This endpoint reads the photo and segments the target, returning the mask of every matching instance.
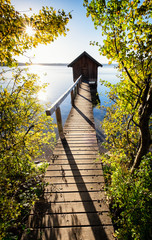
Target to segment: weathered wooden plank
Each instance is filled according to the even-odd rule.
[[[42,200],[38,202],[37,202],[34,209],[32,210],[31,214],[43,214],[64,213],[75,213],[79,212],[81,213],[85,213],[87,208],[87,212],[108,212],[109,210],[108,205],[103,200],[102,202],[98,201],[94,201],[90,202],[91,201],[79,202],[72,202],[72,204],[69,204],[69,202],[64,202],[60,203],[60,202],[55,203],[45,202]]]
[[[71,150],[72,151],[97,151],[98,149],[99,148],[95,145],[96,146],[87,146],[83,145],[82,147],[80,146],[76,146],[76,145],[71,147],[71,145],[70,147],[68,143],[68,146],[62,147],[64,146],[58,146],[56,147],[56,151],[65,151],[66,152]]]
[[[72,150],[71,149],[65,150],[60,150],[58,149],[54,151],[54,154],[57,155],[65,155],[63,154],[70,155],[68,154],[72,155],[70,154],[75,155],[83,155],[83,154],[91,156],[89,155],[96,155],[97,157],[97,152],[93,150],[84,150],[86,149],[80,150],[77,149],[75,150],[76,149]]]
[[[75,226],[70,227],[50,228],[43,228],[31,229],[30,232],[27,230],[27,231],[29,234],[24,238],[26,240],[33,239],[46,239],[57,240],[55,239],[64,240],[94,240],[92,239],[99,240],[113,240],[113,229],[112,225],[105,225],[101,226],[93,226],[91,227],[87,226],[83,226],[73,227]]]
[[[57,184],[50,184],[45,188],[45,192],[68,192],[83,191],[81,192],[88,191],[103,191],[104,189],[104,183],[99,183],[93,182],[95,183],[81,183],[65,184],[65,183],[61,185]]]
[[[37,236],[37,240],[38,239],[41,237],[46,237],[46,239],[50,239],[71,240],[86,240],[84,239],[91,240],[95,239],[98,240],[102,240],[100,239],[109,240],[113,240],[113,227],[110,225],[106,226],[102,226],[104,227],[99,226],[95,226],[91,227],[85,226],[62,228],[57,228],[39,229],[34,229],[29,233],[29,237],[31,238],[28,238],[25,240],[34,239],[33,236]]]
[[[97,156],[98,155],[92,154],[94,155],[88,155],[90,156],[83,154],[79,154],[72,156],[74,155],[67,155],[65,154],[61,155],[55,154],[57,155],[52,156],[52,160],[55,159],[68,159],[70,162],[70,160],[74,160],[81,159],[83,163],[83,160],[87,159],[91,159],[89,160],[95,161]]]
[[[95,190],[97,191],[91,191],[77,192],[79,191],[73,192],[63,192],[47,193],[45,191],[44,195],[44,199],[50,202],[54,202],[52,203],[59,202],[66,202],[85,201],[89,201],[91,202],[95,200],[100,201],[105,198],[105,193],[103,191],[99,191]]]
[[[68,158],[63,158],[63,155],[62,158],[57,156],[57,157],[54,156],[53,158],[53,155],[51,160],[50,158],[50,164],[70,164],[70,166],[74,164],[74,165],[77,164],[77,165],[84,164],[91,164],[95,162],[99,162],[100,161],[96,161],[96,157],[94,158],[79,158],[75,159],[77,158],[72,159],[74,158],[68,159],[70,158],[66,159]],[[76,159],[76,164],[75,162]]]
[[[87,143],[85,142],[90,143],[97,143],[97,138],[96,140],[95,136],[90,137],[78,136],[80,137],[76,136],[78,137],[72,136],[66,136],[66,141],[67,139],[68,143],[75,143],[73,142],[78,143]],[[59,142],[61,142],[60,140]]]
[[[60,170],[64,169],[64,171],[71,170],[78,170],[76,169],[83,170],[93,170],[98,169],[102,171],[101,168],[101,164],[93,163],[87,164],[85,164],[81,165],[83,164],[77,165],[79,164],[75,165],[75,164],[71,166],[68,164],[64,165],[66,164],[58,164],[54,163],[56,164],[50,164],[48,168],[47,167],[47,171],[53,171]]]
[[[106,215],[109,215],[105,212],[100,213],[102,214],[92,213],[84,213],[62,214],[46,214],[42,216],[38,215],[31,215],[30,214],[28,227],[30,228],[43,227],[49,228],[50,227],[56,227],[71,226],[69,227],[76,226],[90,226],[90,221],[89,221],[91,218],[91,226],[95,226],[110,225],[111,223],[109,216]]]
[[[75,142],[77,143],[72,142],[68,142],[68,148],[69,146],[71,150],[72,148],[73,150],[77,148],[83,148],[81,149],[86,148],[90,148],[88,149],[92,148],[90,149],[94,148],[95,150],[99,150],[98,149],[96,142],[91,143],[93,144],[86,142],[88,143],[84,142],[83,143],[79,142]],[[56,149],[60,148],[63,149],[63,145],[61,142],[56,145]],[[67,147],[67,146],[64,146],[65,150]]]
[[[50,177],[50,176],[44,178],[46,182],[51,183],[67,183],[65,184],[74,183],[82,183],[87,182],[85,183],[99,182],[104,183],[104,176],[97,176],[93,175],[89,175],[87,176],[80,176],[82,177],[78,176],[74,177],[72,176],[68,176],[64,177],[63,175],[63,177],[59,176]]]
[[[103,176],[103,173],[101,169],[90,169],[86,170],[76,169],[70,170],[72,169],[67,170],[63,169],[65,168],[63,167],[62,166],[60,170],[48,170],[46,174],[46,178],[48,176],[52,177],[57,176],[65,176],[63,177],[70,176],[82,176],[95,175],[99,175]]]
[[[70,161],[67,159],[53,159],[55,160],[50,160],[50,164],[55,164],[56,166],[61,165],[63,166],[68,164],[68,166],[69,164],[71,168],[75,166],[76,164],[75,165],[75,160],[70,160]],[[84,159],[83,162],[81,159],[77,160],[77,167],[79,168],[81,165],[83,170],[83,165],[90,165],[94,164],[91,162],[93,162],[91,158],[91,160],[89,159]],[[96,162],[95,160],[94,162]]]

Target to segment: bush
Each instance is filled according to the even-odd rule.
[[[130,175],[130,171],[122,167],[113,168],[111,171],[111,181],[108,182],[109,186],[107,187],[107,191],[110,201],[112,210],[113,220],[115,225],[117,229],[115,233],[118,239],[129,240],[148,240],[152,239],[152,227],[151,229],[152,223],[152,165],[151,167],[152,154],[148,154],[143,160],[141,164],[139,169],[135,171],[134,175]]]
[[[43,174],[47,165],[45,161],[40,167],[35,165],[34,160],[42,155],[44,146],[48,145],[52,146],[52,140],[56,136],[53,132],[53,125],[51,119],[46,116],[43,108],[37,100],[37,93],[42,88],[38,86],[36,75],[28,74],[25,70],[17,69],[8,80],[6,77],[6,73],[1,73],[0,109],[0,206],[1,204],[0,213],[1,217],[0,222],[0,239],[9,239],[9,237],[11,230],[16,228],[22,223],[26,213],[31,208],[38,197],[41,189],[42,189],[44,184],[43,179]]]

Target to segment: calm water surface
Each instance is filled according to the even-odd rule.
[[[45,104],[49,104],[50,107],[73,83],[73,77],[72,68],[68,68],[68,67],[64,65],[60,66],[58,65],[54,66],[42,65],[33,65],[29,67],[29,71],[32,73],[37,73],[40,78],[40,84],[46,83],[50,84],[46,87],[45,92],[41,91],[38,96],[39,99],[41,103]],[[105,91],[107,91],[106,87],[102,86],[100,82],[100,79],[110,81],[111,83],[115,83],[119,81],[117,75],[118,73],[115,67],[117,67],[115,65],[111,65],[103,64],[103,67],[98,68],[98,85],[97,89],[98,95],[98,100],[100,103],[100,105],[105,105],[105,104],[108,100],[105,95]],[[98,138],[102,137],[102,132],[100,128],[100,123],[103,119],[106,111],[101,108],[102,109],[98,109],[95,105],[93,109],[93,110],[95,122]],[[64,101],[61,105],[62,120],[64,125],[71,108],[71,103],[70,94]],[[52,115],[54,123],[56,123],[56,121],[55,114]]]

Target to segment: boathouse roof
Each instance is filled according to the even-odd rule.
[[[79,59],[85,56],[87,57],[92,61],[99,67],[100,65],[102,68],[102,64],[101,64],[92,57],[85,51],[83,53],[79,55],[76,59],[69,64],[68,67],[72,67]]]

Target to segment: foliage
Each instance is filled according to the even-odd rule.
[[[96,29],[101,29],[103,38],[103,45],[93,42],[91,43],[98,45],[100,54],[108,57],[110,65],[114,60],[118,65],[118,69],[120,72],[120,82],[116,84],[111,84],[105,81],[100,81],[110,89],[108,95],[112,102],[112,105],[106,109],[106,115],[102,124],[106,135],[106,141],[104,145],[110,151],[101,157],[105,164],[105,169],[107,182],[109,187],[108,190],[110,194],[111,203],[116,207],[117,211],[116,217],[120,217],[118,223],[118,235],[120,239],[151,239],[146,236],[146,230],[149,235],[149,223],[152,216],[150,199],[151,201],[150,189],[148,182],[151,184],[151,167],[150,163],[152,158],[147,155],[150,150],[152,141],[151,137],[152,125],[152,60],[151,56],[152,52],[152,46],[151,42],[152,38],[152,27],[150,19],[152,15],[152,1],[144,0],[141,2],[138,0],[91,0],[93,1],[84,0],[84,5],[87,9],[87,16],[91,16]]]
[[[35,47],[39,44],[45,44],[50,43],[56,39],[60,35],[66,35],[67,30],[66,26],[68,22],[71,17],[71,14],[65,14],[64,10],[56,12],[52,7],[48,8],[49,7],[42,7],[38,14],[34,14],[29,17],[25,14],[22,15],[14,9],[14,6],[12,5],[10,0],[0,0],[1,7],[0,12],[0,37],[1,41],[0,50],[0,58],[1,64],[5,64],[11,66],[14,62],[14,56],[16,55],[25,54],[26,50],[32,48],[30,47]],[[31,26],[35,32],[34,36],[31,36],[26,33],[26,26]]]
[[[102,33],[105,39],[104,41],[104,45],[99,48],[100,53],[117,62],[119,70],[121,71],[121,81],[118,85],[111,86],[110,98],[115,102],[111,109],[108,109],[108,113],[105,122],[105,126],[108,140],[113,144],[115,148],[119,150],[121,145],[122,152],[127,145],[128,150],[124,152],[128,156],[132,170],[139,167],[142,158],[148,151],[151,143],[150,124],[150,118],[152,111],[152,85],[151,81],[152,63],[151,55],[152,51],[151,39],[152,35],[151,34],[152,26],[149,19],[152,15],[151,8],[152,10],[152,1],[145,0],[141,5],[139,0],[132,1],[122,0],[112,1],[97,0],[89,2],[84,0],[85,5],[87,8],[87,16],[92,15],[91,16],[96,28],[100,26],[102,27]],[[111,133],[112,128],[110,124],[106,124],[109,121],[119,127],[116,130],[115,127]],[[119,134],[120,138],[116,138]]]
[[[45,86],[40,87],[37,81],[36,75],[30,74],[26,71],[22,69],[16,68],[17,64],[14,56],[24,54],[27,50],[40,44],[45,44],[50,43],[56,39],[59,35],[65,35],[68,30],[66,26],[72,14],[66,14],[63,10],[57,12],[51,7],[42,7],[38,14],[34,14],[29,17],[16,11],[10,0],[0,0],[1,7],[0,10],[0,59],[1,65],[6,65],[10,67],[16,66],[12,70],[12,76],[6,71],[1,72],[0,85],[0,206],[1,204],[0,213],[1,217],[0,222],[0,239],[18,239],[19,232],[14,236],[15,232],[18,227],[23,228],[23,224],[27,214],[40,194],[45,184],[43,180],[43,175],[47,166],[45,160],[39,167],[34,162],[38,157],[42,159],[43,149],[46,145],[52,147],[55,136],[53,130],[52,120],[45,115],[44,109],[38,101],[37,96],[38,91]],[[31,26],[35,32],[33,36],[28,35],[26,31],[26,26]]]
[[[25,70],[18,69],[8,81],[5,77],[6,73],[2,74],[1,80],[0,103],[0,191],[1,218],[0,235],[1,236],[5,235],[6,230],[16,224],[16,221],[24,209],[31,206],[37,198],[37,190],[43,186],[42,175],[43,174],[47,163],[44,162],[41,167],[37,167],[34,163],[34,159],[42,155],[43,148],[46,144],[51,145],[52,140],[55,136],[53,132],[53,126],[51,120],[44,115],[44,110],[37,100],[37,93],[40,89],[37,84],[36,77],[35,75],[26,73]]]
[[[108,194],[111,200],[112,206],[113,218],[117,227],[117,231],[116,231],[115,235],[119,239],[129,240],[133,239],[138,240],[147,240],[151,239],[152,235],[151,229],[152,223],[152,172],[151,165],[152,155],[150,154],[143,158],[143,160],[140,166],[139,170],[135,170],[135,174],[130,176],[130,172],[126,169],[122,169],[120,166],[116,167],[113,166],[111,185],[108,189]],[[119,210],[119,218],[118,216],[118,212]]]

